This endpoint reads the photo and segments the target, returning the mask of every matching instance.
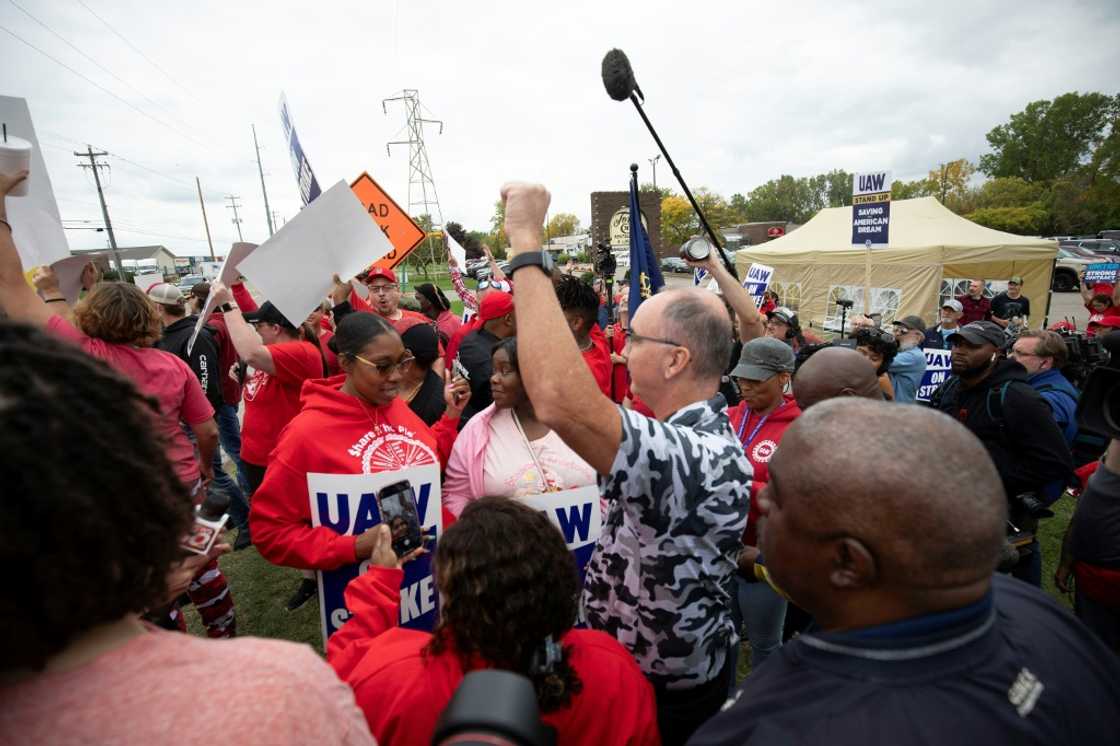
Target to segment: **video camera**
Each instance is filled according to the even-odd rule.
[[[467,673],[438,721],[432,740],[434,746],[554,746],[556,738],[555,731],[541,721],[537,697],[533,684],[526,677],[507,671],[488,669]]]
[[[1113,439],[1120,438],[1120,369],[1120,331],[1113,331],[1101,338],[1092,340],[1095,344],[1088,348],[1089,352],[1084,358],[1087,371],[1078,404],[1076,415],[1079,428]],[[1073,349],[1067,336],[1072,359]]]
[[[594,261],[594,265],[595,273],[605,279],[609,278],[613,280],[617,267],[617,261],[609,245],[604,242],[601,242],[596,245]]]
[[[1109,352],[1103,337],[1090,337],[1083,333],[1063,331],[1059,332],[1066,344],[1067,360],[1061,371],[1064,377],[1080,390],[1086,390],[1090,376],[1101,364],[1109,362]]]

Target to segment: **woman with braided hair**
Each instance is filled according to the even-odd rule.
[[[599,631],[573,629],[577,616],[580,587],[575,562],[559,531],[544,514],[507,498],[487,497],[471,503],[441,538],[434,557],[434,575],[441,601],[440,620],[433,634],[398,627],[402,560],[392,552],[390,531],[384,524],[377,526],[368,571],[351,581],[344,594],[352,617],[329,639],[328,660],[342,679],[351,685],[373,733],[381,744],[429,744],[438,718],[467,672],[493,667],[526,675],[534,683],[543,721],[557,730],[557,744],[660,744],[652,688],[628,652],[612,637]]]

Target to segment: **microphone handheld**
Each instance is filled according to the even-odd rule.
[[[631,100],[651,134],[698,217],[713,245],[719,250],[723,245],[707,220],[642,107],[644,96],[636,82],[633,70],[625,53],[618,49],[611,49],[602,59],[601,72],[604,86],[608,94],[613,100],[620,101]],[[731,275],[738,280],[738,274],[734,266],[720,250],[718,254]]]

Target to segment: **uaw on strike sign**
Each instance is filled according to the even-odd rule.
[[[369,215],[380,227],[395,249],[373,264],[391,269],[399,265],[425,238],[425,233],[405,211],[364,171],[360,176],[351,183],[351,189],[365,207]]]
[[[439,467],[433,464],[391,471],[357,475],[308,474],[308,487],[313,527],[325,526],[341,534],[357,535],[381,522],[376,493],[388,485],[404,480],[409,481],[415,493],[417,510],[428,553],[403,565],[404,577],[400,591],[399,623],[401,627],[431,631],[438,617],[438,593],[434,581],[432,562],[443,532]],[[598,486],[592,486],[520,498],[525,504],[545,514],[560,531],[578,566],[581,583],[588,562],[601,534],[602,514]],[[345,605],[344,592],[348,583],[368,568],[368,561],[317,573],[324,643],[351,616]]]
[[[891,171],[853,174],[852,224],[852,245],[859,248],[870,247],[887,247],[889,242],[890,203],[892,180]]]

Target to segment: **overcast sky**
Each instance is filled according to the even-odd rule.
[[[428,153],[445,220],[457,220],[470,229],[487,229],[500,183],[513,177],[543,182],[553,191],[553,211],[573,212],[588,225],[591,191],[626,189],[630,162],[639,162],[646,182],[656,147],[630,104],[610,101],[600,84],[600,59],[611,46],[626,50],[647,100],[647,111],[690,186],[744,194],[779,174],[810,175],[838,167],[851,171],[892,169],[897,178],[917,178],[938,162],[985,153],[985,133],[1033,100],[1075,91],[1120,91],[1120,2],[1014,2],[868,3],[806,2],[436,2],[432,0],[153,3],[130,0],[0,0],[0,25],[121,98],[113,97],[0,29],[0,93],[27,97],[64,221],[101,221],[93,181],[70,153],[86,143],[113,153],[107,198],[120,246],[162,243],[179,255],[207,252],[194,178],[200,176],[217,253],[237,238],[224,195],[239,194],[246,240],[263,240],[268,232],[249,125],[257,125],[271,208],[290,220],[301,207],[278,116],[278,96],[286,92],[301,142],[323,189],[367,171],[403,205],[408,201],[408,148],[386,153],[386,141],[407,138],[403,106],[381,102],[406,87],[418,89],[427,112],[446,126],[427,130]],[[66,231],[72,248],[105,247],[104,233]],[[672,185],[672,175],[662,159],[656,181]]]

